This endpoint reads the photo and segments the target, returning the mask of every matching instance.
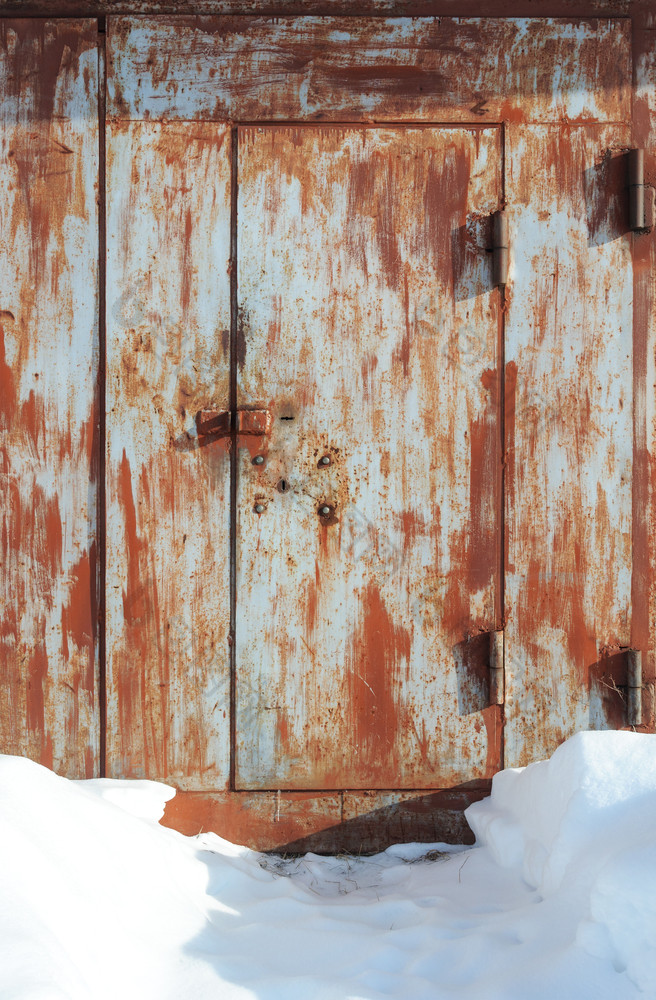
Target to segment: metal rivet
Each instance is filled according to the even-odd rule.
[[[262,465],[264,462],[264,456],[260,455],[256,455],[252,460],[252,464],[257,465]]]
[[[319,464],[323,466],[327,466],[331,464],[331,460],[329,456],[326,455],[321,458]]]
[[[263,512],[265,508],[263,504],[257,503],[254,507],[254,511],[259,514]]]
[[[331,513],[331,509],[328,505],[323,505],[319,510],[320,515],[326,517],[330,515]]]

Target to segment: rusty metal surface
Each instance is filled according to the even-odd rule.
[[[633,613],[632,646],[643,651],[643,722],[654,727],[654,695],[656,667],[656,580],[655,563],[656,517],[656,347],[656,230],[633,239],[634,292],[633,303],[634,343],[633,357],[634,375],[634,413],[633,524],[634,546],[632,592]],[[635,85],[631,144],[645,149],[645,181],[653,188],[656,184],[656,25],[656,10],[652,8],[642,23],[634,26]]]
[[[240,448],[238,489],[236,778],[238,788],[428,788],[491,775],[500,765],[500,710],[489,707],[488,640],[466,640],[495,627],[499,564],[500,448],[497,366],[500,294],[491,287],[490,218],[501,198],[501,139],[499,129],[290,127],[246,127],[239,132],[239,406],[269,406],[274,420],[264,465],[254,466],[252,449]]]
[[[97,773],[99,749],[97,653],[97,547],[96,524],[97,483],[98,259],[98,59],[95,23],[87,22],[0,21],[0,407],[0,751],[28,755],[71,777],[90,777]]]
[[[386,792],[218,792],[181,792],[167,803],[162,823],[190,836],[205,831],[217,831],[228,840],[259,850],[292,854],[310,851],[320,853],[368,853],[384,850],[392,844],[418,842],[472,843],[473,837],[462,812],[467,806],[489,794],[489,782],[472,783],[470,787],[420,793]]]
[[[539,17],[542,13],[534,0],[57,0],[57,16],[91,16],[112,14],[225,15],[241,14],[277,16],[304,15],[388,16],[521,17]],[[653,0],[549,0],[550,17],[572,17],[581,18],[639,16],[653,9]],[[27,15],[53,16],[52,0],[3,0],[2,12]]]
[[[626,726],[627,646],[641,652],[643,723],[653,727],[656,602],[653,567],[656,530],[656,250],[654,234],[627,235],[624,149],[645,148],[645,183],[656,184],[656,15],[648,3],[595,5],[598,12],[631,13],[634,20],[582,20],[583,5],[556,0],[549,10],[578,20],[342,17],[110,18],[107,323],[107,773],[165,779],[186,790],[167,808],[167,822],[191,834],[202,827],[264,849],[375,849],[402,839],[462,839],[462,810],[504,760],[509,766],[545,755],[575,729]],[[28,754],[74,777],[97,773],[99,746],[96,649],[97,301],[97,36],[94,22],[0,21],[0,251],[2,562],[0,749]],[[231,122],[240,122],[238,161],[238,313],[233,332],[241,413],[229,411]],[[230,438],[237,462],[235,775],[230,784]],[[510,224],[510,271],[503,318],[491,279],[489,215],[504,204]],[[504,627],[506,705],[490,705],[489,632]],[[505,395],[505,520],[502,511],[501,394]],[[475,13],[529,13],[492,0]],[[413,13],[470,14],[445,2]],[[505,619],[500,575],[502,530],[506,535]],[[631,122],[631,45],[636,63]]]
[[[229,458],[225,438],[200,447],[194,417],[201,408],[229,409],[229,334],[230,132],[225,126],[180,123],[173,125],[134,123],[111,126],[107,139],[108,272],[107,283],[107,764],[109,776],[142,776],[175,781],[179,787],[224,788],[229,777]]]
[[[260,850],[284,850],[287,845],[306,841],[312,837],[312,845],[326,851],[335,843],[335,832],[342,820],[342,793],[324,793],[316,796],[310,793],[244,792],[225,791],[220,793],[198,792],[181,792],[168,803],[162,823],[192,836],[201,831],[215,831],[228,840]]]
[[[620,728],[625,724],[625,706],[615,690],[612,662],[631,641],[633,386],[631,237],[627,233],[626,165],[627,127],[508,128],[506,196],[513,252],[505,335],[506,377],[506,655],[505,765],[518,766],[550,754],[561,741],[579,729]]]
[[[281,18],[161,17],[120,17],[108,19],[108,114],[128,119],[301,120],[380,120],[494,122],[508,119],[541,122],[622,120],[630,114],[630,21],[597,19],[571,21],[548,19],[384,18],[293,17]]]

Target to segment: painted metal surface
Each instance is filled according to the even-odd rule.
[[[626,663],[620,648],[631,644],[633,387],[631,238],[628,231],[625,149],[629,139],[628,128],[620,126],[570,128],[508,127],[506,193],[513,255],[505,333],[506,491],[505,763],[514,767],[550,754],[561,741],[579,729],[620,728],[626,724],[625,705],[613,685],[626,684]]]
[[[96,527],[98,435],[98,61],[96,23],[88,21],[0,21],[0,378],[0,750],[30,756],[71,777],[90,777],[98,773],[99,741],[97,639],[97,538]]]
[[[654,727],[654,698],[656,667],[656,584],[655,561],[656,515],[656,230],[636,238],[633,242],[634,293],[633,298],[634,450],[633,481],[633,531],[634,541],[632,591],[633,618],[632,625],[632,646],[643,651],[643,720],[650,727]],[[645,148],[645,180],[653,188],[656,182],[656,14],[652,4],[634,26],[635,85],[632,128],[632,145]]]
[[[87,16],[141,14],[170,15],[240,15],[297,16],[310,15],[333,16],[337,15],[387,17],[401,15],[405,17],[524,17],[533,18],[541,16],[533,0],[58,0],[57,11],[59,16]],[[602,17],[631,17],[635,21],[642,16],[653,13],[652,0],[549,0],[549,15],[553,17],[597,18]],[[51,0],[3,0],[3,12],[26,15],[53,16]]]
[[[269,406],[274,421],[261,466],[253,465],[254,448],[240,450],[237,499],[236,778],[238,788],[432,788],[492,775],[500,765],[500,711],[489,706],[488,642],[473,637],[496,627],[498,610],[501,456],[497,364],[501,299],[492,285],[490,218],[501,199],[501,137],[499,129],[323,127],[240,128],[238,171],[239,406]]]
[[[550,9],[579,19],[464,18],[444,0],[436,17],[110,18],[107,153],[107,770],[110,775],[167,779],[185,791],[168,809],[168,821],[187,832],[210,827],[256,847],[376,849],[398,839],[461,839],[463,805],[486,792],[485,778],[503,762],[516,765],[549,753],[574,729],[626,725],[627,646],[641,650],[643,723],[652,726],[656,605],[653,569],[656,255],[654,235],[627,235],[624,149],[645,147],[645,183],[656,183],[655,14],[640,0],[628,20],[581,19],[582,5],[556,0]],[[28,754],[74,776],[97,773],[99,745],[96,650],[97,300],[97,35],[92,22],[0,22],[1,133],[0,184],[0,320],[3,338],[0,472],[3,492],[1,749]],[[489,215],[504,204],[510,226],[510,271],[503,314],[489,280]],[[503,628],[506,704],[489,707],[488,631]],[[230,634],[230,447],[237,474],[235,647]],[[230,350],[239,365],[237,400],[230,392]],[[490,0],[479,13],[506,14],[505,0]],[[230,264],[231,215],[239,269]],[[599,0],[599,13],[630,11]]]
[[[224,125],[135,123],[111,125],[107,137],[107,654],[107,774],[174,780],[179,787],[224,788],[229,778],[229,457],[225,438],[201,444],[196,433],[195,414],[202,408],[229,409],[230,132]]]
[[[630,110],[630,21],[601,19],[577,20],[498,18],[389,18],[329,17],[233,18],[119,17],[108,20],[109,73],[107,114],[124,118],[226,120],[418,121],[497,122],[510,119],[537,122],[621,120]]]

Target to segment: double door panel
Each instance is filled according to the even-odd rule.
[[[115,122],[110,129],[108,304],[122,298],[126,274],[140,274],[141,310],[157,316],[159,341],[139,355],[129,348],[124,321],[108,329],[110,371],[125,350],[141,365],[136,396],[114,382],[124,425],[108,410],[109,505],[116,544],[109,551],[108,590],[108,759],[117,772],[160,774],[193,789],[413,789],[451,786],[548,753],[572,730],[623,726],[624,648],[632,643],[632,280],[621,155],[630,138],[621,120],[629,110],[622,84],[579,125],[554,123],[560,107],[521,105],[532,120],[497,125],[426,125],[403,104],[403,124],[312,124],[301,106],[282,104],[298,123],[226,126],[212,120],[209,76],[186,106],[171,100],[159,123]],[[204,408],[218,412],[267,411],[268,433],[243,436],[224,437],[198,438],[194,414]],[[504,299],[492,285],[490,216],[505,201],[511,236],[511,269]],[[489,632],[505,631],[504,756],[501,708],[489,705]],[[112,491],[137,409],[147,414],[148,436],[134,438],[129,491],[115,503]],[[136,570],[130,580],[120,546],[132,522]],[[139,55],[140,29],[130,29],[123,70]],[[238,114],[240,97],[220,88],[216,91]],[[153,77],[145,94],[168,101]],[[165,289],[166,308],[156,306],[155,288]]]
[[[505,761],[522,764],[574,729],[623,725],[624,648],[631,643],[632,489],[632,321],[630,239],[624,232],[620,126],[508,128],[506,187],[514,257],[504,317],[491,278],[489,221],[501,198],[501,133],[495,128],[259,126],[117,125],[110,141],[110,301],[117,302],[109,345],[139,377],[115,376],[116,404],[108,412],[109,466],[125,493],[110,495],[108,580],[128,582],[107,595],[111,641],[109,741],[138,773],[164,773],[191,787],[257,789],[428,788],[489,776],[501,765],[501,711],[488,703],[488,632],[505,625]],[[231,357],[237,410],[267,410],[271,427],[266,435],[237,437],[231,474],[228,437],[198,438],[195,412],[230,410]],[[122,324],[131,307],[136,325],[128,336]],[[504,609],[499,576],[505,535]],[[234,593],[234,633],[230,635],[230,587]],[[231,281],[236,321],[231,331]]]
[[[196,411],[230,409],[230,231],[236,217],[237,279],[237,408],[268,410],[271,430],[265,437],[236,438],[234,677],[236,788],[433,787],[487,775],[500,765],[498,709],[488,707],[486,645],[466,638],[496,627],[500,555],[499,299],[486,250],[490,215],[500,204],[500,130],[443,128],[245,127],[232,134],[213,125],[132,125],[113,128],[108,146],[110,353],[108,406],[109,532],[120,544],[108,546],[108,619],[112,680],[108,735],[121,760],[214,785],[229,756],[230,438],[198,435]]]

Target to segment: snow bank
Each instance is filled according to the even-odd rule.
[[[624,969],[641,989],[656,995],[656,736],[624,732],[584,732],[572,737],[548,759],[521,769],[509,769],[494,776],[491,797],[470,807],[465,814],[480,846],[486,847],[500,866],[518,869],[529,885],[545,897],[564,894],[582,915],[577,940],[596,955],[611,955],[616,969]]]
[[[167,995],[168,963],[160,962],[160,946],[179,952],[180,942],[202,930],[204,922],[193,897],[198,878],[191,855],[169,836],[153,836],[153,827],[123,809],[160,816],[173,790],[153,782],[71,782],[26,759],[0,755],[0,997],[111,997],[117,1000],[128,981],[133,996]],[[115,796],[120,806],[108,801]]]
[[[155,782],[68,781],[25,759],[0,756],[0,1000],[216,1000],[484,1000],[586,1000],[631,1000],[656,993],[656,823],[656,738],[618,732],[577,735],[548,761],[495,776],[492,797],[467,811],[478,840],[475,849],[442,845],[400,845],[372,858],[268,858],[210,834],[188,839],[156,822],[173,790]]]

